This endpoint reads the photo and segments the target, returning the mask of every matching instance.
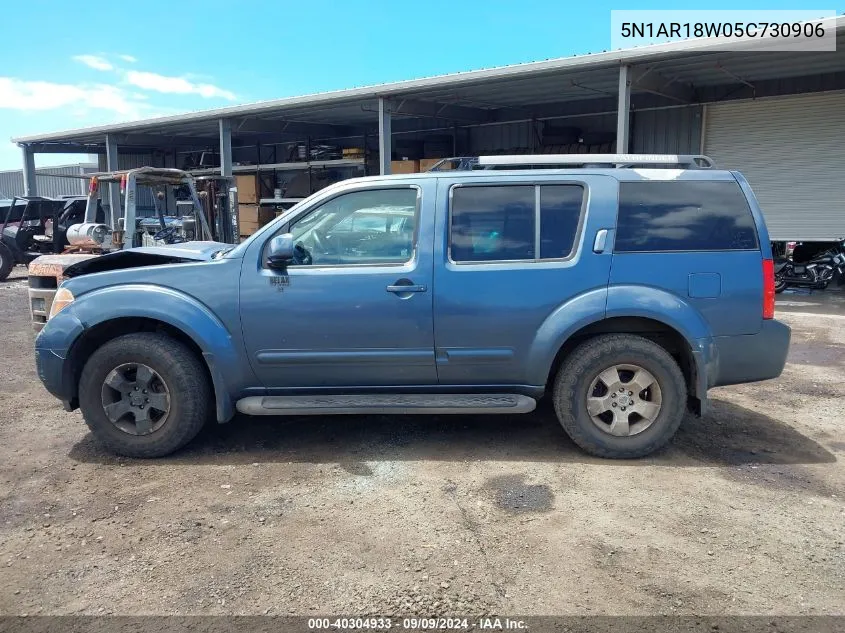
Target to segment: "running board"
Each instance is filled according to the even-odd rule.
[[[354,414],[499,414],[526,413],[535,410],[536,402],[532,397],[515,394],[357,394],[353,395],[267,396],[253,396],[238,400],[236,407],[239,412],[251,415],[319,415]]]

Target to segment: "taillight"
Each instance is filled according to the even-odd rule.
[[[773,319],[775,308],[775,291],[774,264],[772,259],[764,259],[762,262],[763,286],[763,296],[762,319]]]

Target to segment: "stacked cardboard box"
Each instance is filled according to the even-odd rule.
[[[272,209],[263,209],[258,206],[259,198],[259,181],[255,174],[236,175],[236,183],[238,191],[239,215],[239,232],[241,236],[247,236],[252,234],[269,221],[273,219],[274,215]]]
[[[395,160],[391,162],[391,174],[410,174],[419,172],[419,160]]]
[[[273,208],[267,207],[261,207],[255,204],[239,204],[239,231],[241,236],[246,236],[254,234],[258,229],[274,219],[275,215]]]
[[[434,165],[444,159],[440,158],[429,158],[425,159],[419,159],[419,171],[424,172],[429,171]],[[445,163],[440,169],[452,169],[452,163]]]
[[[255,174],[235,175],[236,184],[238,191],[238,199],[240,203],[251,204],[257,204],[259,199],[259,185],[257,176]]]

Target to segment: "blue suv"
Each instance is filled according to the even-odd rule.
[[[52,304],[50,319],[35,340],[38,373],[46,388],[72,410],[79,407],[94,436],[116,453],[141,457],[163,456],[187,444],[210,418],[226,423],[238,412],[255,415],[529,413],[541,397],[550,397],[564,431],[585,451],[608,458],[641,457],[667,444],[687,411],[703,414],[709,387],[770,379],[782,373],[791,330],[774,319],[774,278],[769,240],[763,216],[748,183],[739,173],[712,168],[707,157],[633,155],[481,157],[468,169],[346,180],[312,195],[237,246],[201,242],[119,251],[70,266]]]

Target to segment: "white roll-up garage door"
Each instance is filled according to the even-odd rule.
[[[707,105],[704,151],[714,160],[718,168],[740,170],[749,182],[761,204],[772,240],[826,240],[845,237],[845,93],[839,92],[763,99]]]

